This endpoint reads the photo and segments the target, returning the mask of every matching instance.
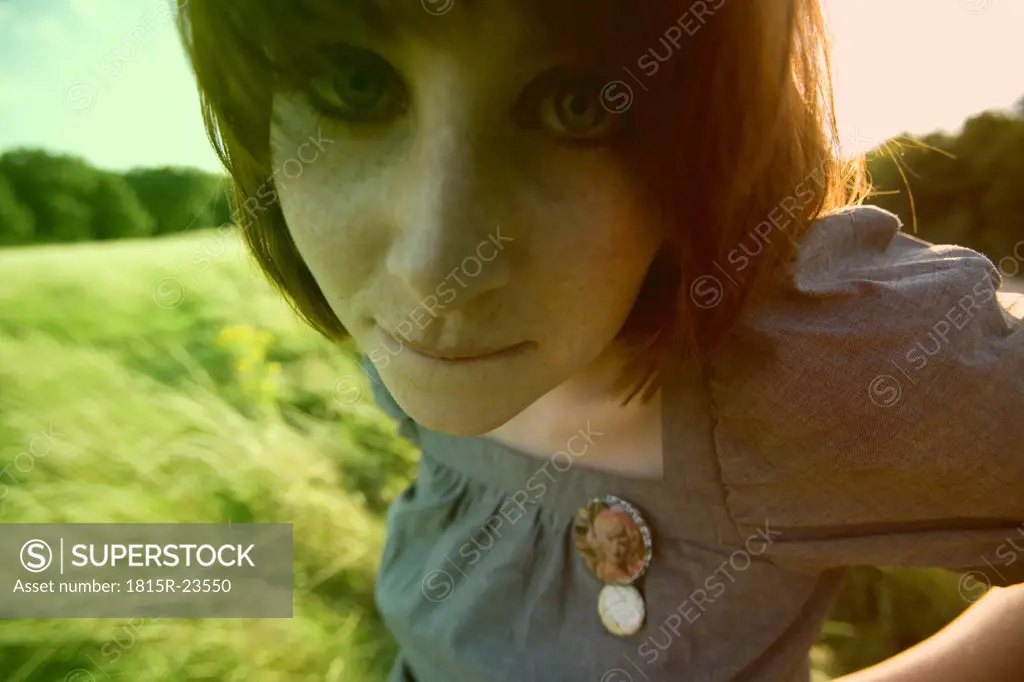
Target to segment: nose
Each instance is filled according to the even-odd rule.
[[[508,284],[511,276],[510,231],[501,227],[501,193],[496,190],[497,180],[479,160],[487,154],[482,141],[469,139],[465,129],[461,132],[452,125],[423,136],[413,144],[393,209],[395,236],[387,256],[387,268],[420,300],[432,296],[443,297],[446,308],[460,308]]]

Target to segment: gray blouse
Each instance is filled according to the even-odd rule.
[[[388,682],[728,682],[808,682],[808,654],[848,567],[859,565],[936,566],[969,571],[960,582],[966,599],[976,598],[985,585],[1024,582],[1024,326],[995,294],[1000,278],[989,259],[964,247],[934,246],[903,233],[895,215],[865,205],[819,219],[802,240],[794,265],[771,291],[750,305],[701,380],[681,370],[663,384],[663,477],[641,480],[589,469],[577,458],[600,433],[583,423],[575,446],[542,460],[487,439],[450,436],[415,425],[388,393],[368,361],[377,401],[422,450],[417,477],[391,506],[376,596],[378,606],[401,651]],[[596,608],[600,585],[574,550],[572,517],[592,496],[615,494],[637,506],[652,528],[654,560],[637,585],[647,606],[646,622],[637,634],[617,637],[603,628]]]

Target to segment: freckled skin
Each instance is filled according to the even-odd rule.
[[[274,108],[283,125],[270,136],[275,166],[290,156],[288,139],[300,139],[320,128],[333,142],[299,173],[276,177],[281,207],[295,244],[336,315],[376,366],[395,399],[411,417],[428,428],[460,435],[479,435],[500,427],[553,389],[606,366],[610,345],[626,319],[662,238],[650,204],[620,158],[607,146],[571,146],[546,129],[529,129],[511,115],[530,83],[565,59],[564,51],[538,47],[538,32],[512,2],[483,3],[465,17],[458,6],[437,21],[444,34],[389,42],[361,39],[358,46],[378,53],[400,73],[408,87],[409,105],[402,115],[381,125],[338,122],[319,117],[298,95],[278,95]],[[530,347],[513,357],[462,363],[439,363],[380,340],[376,324],[426,346],[494,350],[529,341]]]

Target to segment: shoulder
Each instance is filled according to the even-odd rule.
[[[974,250],[954,245],[934,245],[904,233],[898,217],[876,207],[858,206],[822,217],[809,228],[788,268],[750,304],[712,360],[711,385],[722,428],[762,450],[772,466],[798,466],[804,456],[840,467],[884,466],[895,458],[906,464],[916,457],[929,458],[962,444],[973,429],[986,433],[1021,406],[1021,355],[1024,333],[998,304],[999,273],[989,259]],[[1014,391],[1017,401],[998,403],[992,393],[997,387]],[[966,428],[951,434],[950,425],[958,420]],[[968,409],[961,404],[967,397],[976,402]]]
[[[861,351],[864,344],[899,344],[937,325],[944,326],[940,320],[970,315],[975,331],[998,331],[1004,327],[998,307],[993,305],[1002,278],[993,263],[981,253],[963,246],[932,244],[903,232],[899,217],[875,206],[857,206],[830,214],[815,221],[803,237],[791,261],[740,316],[734,336],[770,338],[779,341],[777,351],[809,342],[830,344],[831,356],[844,349]]]
[[[900,220],[896,215],[875,206],[865,205],[845,209],[823,216],[813,223],[801,241],[791,268],[781,278],[779,294],[789,289],[795,294],[834,293],[838,289],[851,293],[865,294],[861,302],[870,303],[873,294],[900,293],[910,296],[946,291],[961,292],[964,284],[974,285],[978,281],[994,291],[999,285],[1000,277],[994,265],[983,254],[963,246],[930,243],[906,233]]]
[[[862,206],[826,216],[812,225],[789,268],[752,301],[711,361],[709,375],[714,443],[729,512],[739,527],[753,529],[768,520],[784,534],[774,547],[775,560],[818,565],[907,564],[959,567],[977,564],[1013,531],[1006,522],[1024,518],[1024,451],[1024,328],[1011,295],[1003,303],[999,273],[986,257],[965,247],[931,244],[902,233],[898,218],[879,209]]]

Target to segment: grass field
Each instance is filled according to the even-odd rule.
[[[208,231],[175,238],[0,250],[0,467],[7,467],[0,512],[3,522],[293,522],[295,535],[295,615],[294,619],[6,620],[0,623],[0,679],[9,682],[89,682],[111,680],[158,682],[366,682],[382,680],[395,649],[372,608],[372,585],[382,541],[382,515],[388,501],[412,475],[416,452],[394,434],[394,427],[347,378],[360,375],[352,349],[335,347],[302,326],[249,264],[234,236]],[[936,571],[854,571],[814,654],[818,668],[835,673],[866,665],[924,638],[965,607],[956,595],[956,577]],[[30,451],[29,444],[40,431],[53,432],[53,446],[45,452]]]

